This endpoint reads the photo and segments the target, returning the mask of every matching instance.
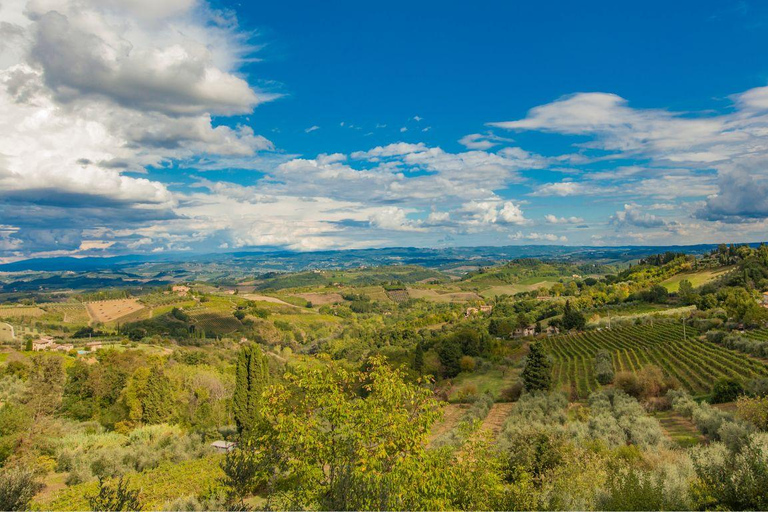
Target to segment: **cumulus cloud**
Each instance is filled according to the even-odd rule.
[[[568,240],[566,236],[549,233],[541,233],[533,232],[525,234],[519,230],[518,232],[508,236],[512,240],[525,240],[541,242],[559,242],[566,243]]]
[[[16,0],[3,2],[0,9],[0,112],[0,210],[17,223],[12,248],[29,251],[82,247],[78,232],[98,226],[119,227],[123,220],[139,223],[177,218],[178,195],[147,173],[147,168],[165,166],[174,161],[190,164],[211,159],[245,158],[273,149],[272,143],[248,126],[227,126],[214,122],[214,116],[248,113],[259,104],[276,97],[253,88],[236,72],[246,55],[254,50],[237,28],[233,17],[194,0],[170,0],[158,3],[145,0]],[[72,226],[59,235],[43,230],[38,224],[55,217]]]
[[[618,227],[631,226],[645,228],[656,228],[666,226],[665,220],[655,215],[642,211],[638,205],[629,204],[625,204],[623,210],[618,211],[610,218],[611,222]]]
[[[546,223],[553,224],[580,224],[584,222],[584,218],[574,216],[568,217],[558,217],[552,214],[548,214],[544,216]]]
[[[624,192],[667,199],[686,197],[708,197],[704,208],[696,214],[701,218],[744,222],[768,216],[759,192],[768,175],[764,162],[768,159],[768,87],[759,87],[731,96],[734,109],[721,115],[708,112],[675,112],[662,109],[640,109],[631,107],[627,100],[614,94],[602,93],[577,93],[531,109],[524,119],[490,124],[495,127],[518,131],[529,130],[593,137],[589,141],[576,145],[581,155],[596,150],[604,154],[594,153],[593,160],[647,158],[658,169],[631,167],[593,173],[585,178],[592,180],[616,180],[630,177],[645,178],[649,174],[658,174],[655,178],[635,180]],[[591,190],[578,184],[542,186],[537,195],[573,195],[588,194]],[[680,166],[676,169],[664,168],[670,165]]]

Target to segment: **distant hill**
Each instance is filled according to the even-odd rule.
[[[193,262],[198,269],[202,266],[231,265],[235,268],[251,268],[266,271],[293,272],[319,268],[347,268],[398,264],[417,265],[432,268],[471,263],[482,266],[518,258],[556,259],[566,261],[597,261],[606,263],[627,261],[666,251],[678,251],[690,254],[701,254],[715,248],[717,244],[703,244],[688,246],[632,246],[608,247],[534,245],[439,248],[415,248],[411,247],[305,252],[277,251],[244,251],[217,254],[133,255],[77,258],[73,257],[35,258],[0,265],[0,272],[21,272],[25,271],[52,272],[72,271],[79,272],[133,267],[146,264],[170,265],[157,272],[169,272]]]

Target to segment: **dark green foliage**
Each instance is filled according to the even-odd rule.
[[[164,423],[169,417],[172,410],[172,390],[170,381],[164,374],[162,367],[155,365],[151,370],[146,384],[145,395],[142,401],[143,419],[146,423],[151,424]]]
[[[236,380],[233,401],[233,409],[238,432],[246,434],[254,430],[258,423],[263,390],[268,386],[271,381],[267,358],[257,345],[250,344],[243,347],[238,355],[236,370]]]
[[[450,378],[454,377],[461,372],[460,360],[463,355],[462,349],[459,341],[453,337],[449,337],[444,339],[437,350],[442,367],[444,377]]]
[[[572,308],[570,301],[566,301],[562,319],[562,325],[565,330],[583,330],[586,325],[586,318],[581,312]]]
[[[614,372],[611,355],[607,350],[599,350],[595,357],[595,376],[597,381],[602,385],[606,385],[612,382],[614,378]]]
[[[62,407],[63,411],[70,417],[83,421],[89,420],[93,416],[94,410],[94,405],[93,390],[89,382],[91,366],[80,360],[75,360],[67,369],[67,379],[64,388]]]
[[[731,378],[721,378],[716,381],[713,387],[712,392],[711,399],[713,403],[722,403],[734,401],[744,392],[743,384],[740,380]]]
[[[233,316],[237,319],[241,321],[246,318],[246,314],[244,311],[240,310],[236,310],[235,312],[234,310]]]
[[[25,350],[29,352],[31,352],[33,349],[33,341],[30,337],[29,339],[27,339],[25,346]]]
[[[530,345],[530,351],[526,359],[525,366],[521,374],[526,391],[530,392],[539,391],[547,391],[551,389],[552,381],[552,372],[551,363],[547,354],[543,347],[538,341]]]
[[[174,307],[171,312],[171,315],[178,320],[185,322],[189,322],[191,320],[190,319],[189,315],[182,310],[178,308]]]
[[[121,477],[117,481],[115,486],[110,485],[106,480],[100,477],[99,480],[99,489],[97,494],[88,497],[88,502],[91,510],[98,511],[141,511],[143,507],[139,495],[139,490],[132,490],[128,488],[128,482]]]
[[[514,321],[508,318],[491,318],[488,329],[489,334],[499,337],[507,337],[511,335],[514,330],[515,326]]]
[[[244,499],[253,494],[260,483],[258,477],[262,472],[262,464],[260,460],[254,456],[254,447],[248,443],[227,452],[225,458],[221,463],[221,467],[224,473],[221,483],[227,490],[228,494],[227,498],[229,502],[238,504],[242,507],[244,504]]]
[[[414,358],[413,367],[416,372],[422,372],[424,365],[424,351],[421,343],[417,343],[414,352]]]
[[[0,510],[7,511],[28,510],[28,506],[33,497],[39,492],[43,485],[36,480],[33,471],[25,469],[12,468],[0,470]]]

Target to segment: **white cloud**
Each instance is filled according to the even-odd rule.
[[[566,236],[553,234],[549,233],[541,233],[533,232],[525,234],[519,231],[517,233],[509,235],[509,238],[513,240],[525,240],[545,242],[559,242],[566,243],[568,240]]]
[[[546,214],[545,217],[546,222],[550,224],[579,224],[584,222],[584,218],[572,216],[570,217],[558,217],[552,214]]]
[[[666,221],[660,217],[642,211],[640,206],[632,204],[625,204],[623,210],[617,212],[611,217],[610,221],[618,227],[631,226],[645,228],[654,228],[663,227],[667,225]]]
[[[310,133],[312,132],[320,129],[320,127],[316,125],[314,125],[310,127],[306,129],[305,128],[305,133]]]

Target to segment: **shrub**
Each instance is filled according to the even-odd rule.
[[[638,377],[633,372],[620,372],[615,375],[614,382],[615,386],[627,394],[636,398],[641,397],[642,389]]]
[[[474,358],[470,356],[463,356],[460,360],[459,364],[462,372],[474,372],[476,364]]]
[[[517,381],[512,385],[503,389],[500,394],[501,401],[513,402],[517,402],[520,398],[524,389],[522,381]]]
[[[738,416],[761,430],[768,430],[768,396],[762,396],[753,398],[742,396],[738,398],[737,405]]]
[[[100,511],[141,511],[143,506],[140,500],[138,490],[132,490],[128,488],[128,482],[121,477],[114,486],[103,479],[99,477],[98,490],[97,494],[87,497],[91,510]]]
[[[0,510],[8,511],[27,510],[29,503],[37,492],[43,487],[41,483],[37,482],[33,472],[27,469],[14,468],[0,470]]]
[[[734,401],[738,398],[738,396],[744,393],[744,389],[741,380],[730,378],[721,378],[716,381],[713,387],[711,397],[713,403],[722,403]]]
[[[595,375],[598,382],[603,385],[606,385],[612,382],[614,378],[614,372],[611,355],[608,351],[601,350],[597,352],[595,359]]]

